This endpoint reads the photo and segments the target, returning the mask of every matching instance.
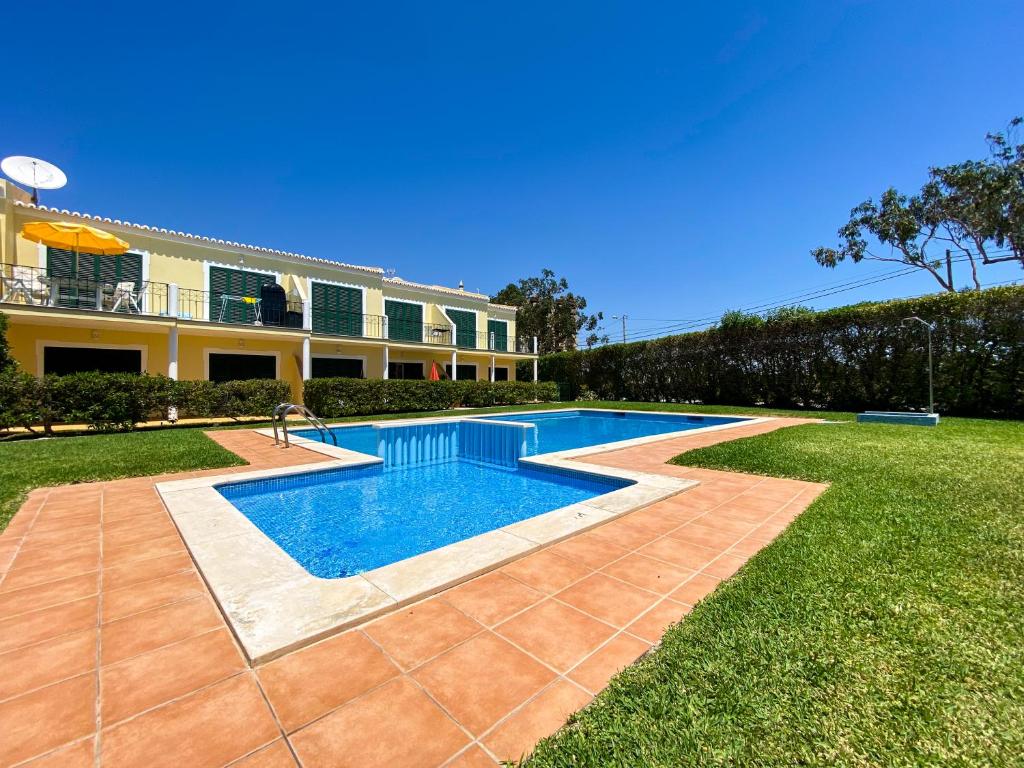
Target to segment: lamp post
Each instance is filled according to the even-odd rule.
[[[615,314],[612,318],[614,320],[621,320],[622,326],[622,342],[626,344],[626,322],[628,318],[628,314],[624,314],[620,316]]]
[[[935,327],[935,323],[930,323],[917,316],[912,316],[902,319],[901,324],[904,328],[910,323],[917,322],[925,326],[927,330],[928,364],[929,404],[929,413],[935,414],[933,384],[933,369],[932,346],[932,332]]]

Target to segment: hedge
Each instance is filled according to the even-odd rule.
[[[948,415],[1024,418],[1024,287],[1018,286],[966,292],[937,294],[913,299],[853,305],[821,312],[784,312],[768,320],[747,316],[708,330],[649,341],[550,355],[539,360],[540,380],[558,382],[569,400],[583,395],[612,400],[721,404],[858,411],[868,409],[898,410],[928,407],[926,331],[919,323],[903,328],[900,320],[913,315],[937,323],[933,337],[936,409]]]
[[[86,372],[63,376],[47,376],[41,379],[11,368],[0,372],[0,428],[43,426],[48,432],[54,423],[85,424],[98,431],[125,431],[144,421],[166,419],[169,407],[176,406],[179,418],[206,417],[269,416],[276,405],[291,398],[288,382],[277,380],[254,380],[217,383],[206,381],[176,381],[163,376]]]
[[[341,416],[440,410],[456,407],[477,407],[518,404],[557,399],[557,387],[553,383],[537,384],[529,382],[442,381],[388,380],[338,378],[319,378],[304,381],[304,403],[320,418],[336,418]]]

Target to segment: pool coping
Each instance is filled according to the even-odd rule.
[[[521,463],[602,477],[630,480],[633,484],[588,500],[560,508],[354,576],[331,580],[313,576],[215,489],[218,485],[384,463],[382,459],[298,436],[290,436],[292,444],[329,456],[331,460],[295,466],[156,483],[156,488],[198,568],[251,664],[257,665],[475,577],[535,551],[698,485],[696,481],[581,462],[580,457],[666,439],[766,421],[771,418],[749,418],[729,424],[715,425],[523,458]],[[386,425],[474,420],[469,416],[386,421]],[[608,409],[568,408],[515,413],[521,414],[589,410],[607,413]],[[273,437],[272,430],[257,428],[256,433]],[[364,426],[378,422],[366,421],[344,426]],[[524,422],[504,422],[521,426]]]

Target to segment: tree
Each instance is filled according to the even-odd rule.
[[[6,338],[7,320],[6,316],[0,313],[0,371],[14,366],[14,360],[10,356],[8,343]]]
[[[599,322],[604,318],[602,313],[586,314],[587,302],[585,298],[571,293],[566,278],[557,278],[552,270],[543,269],[540,276],[522,279],[515,283],[511,283],[491,298],[493,302],[517,307],[517,332],[523,336],[537,336],[540,351],[547,353],[576,349],[578,336],[582,332],[589,333],[584,343],[589,346],[600,341],[607,341],[607,336],[601,338],[597,332]]]
[[[1015,134],[1024,119],[1016,116],[1005,132],[986,135],[990,153],[989,158],[930,169],[928,180],[916,195],[907,196],[890,187],[877,203],[869,199],[854,208],[847,223],[837,231],[841,242],[837,248],[818,247],[811,254],[821,266],[833,267],[848,258],[856,263],[864,259],[900,263],[925,270],[947,291],[955,291],[952,263],[936,256],[936,251],[953,250],[969,264],[973,288],[981,288],[978,266],[1016,260],[1024,269],[1024,144],[1015,144]],[[888,254],[871,250],[868,237],[889,248]]]

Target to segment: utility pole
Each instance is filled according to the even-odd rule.
[[[627,313],[620,316],[616,315],[611,318],[614,320],[621,320],[622,326],[622,341],[625,345],[627,333],[626,324],[628,317]]]

